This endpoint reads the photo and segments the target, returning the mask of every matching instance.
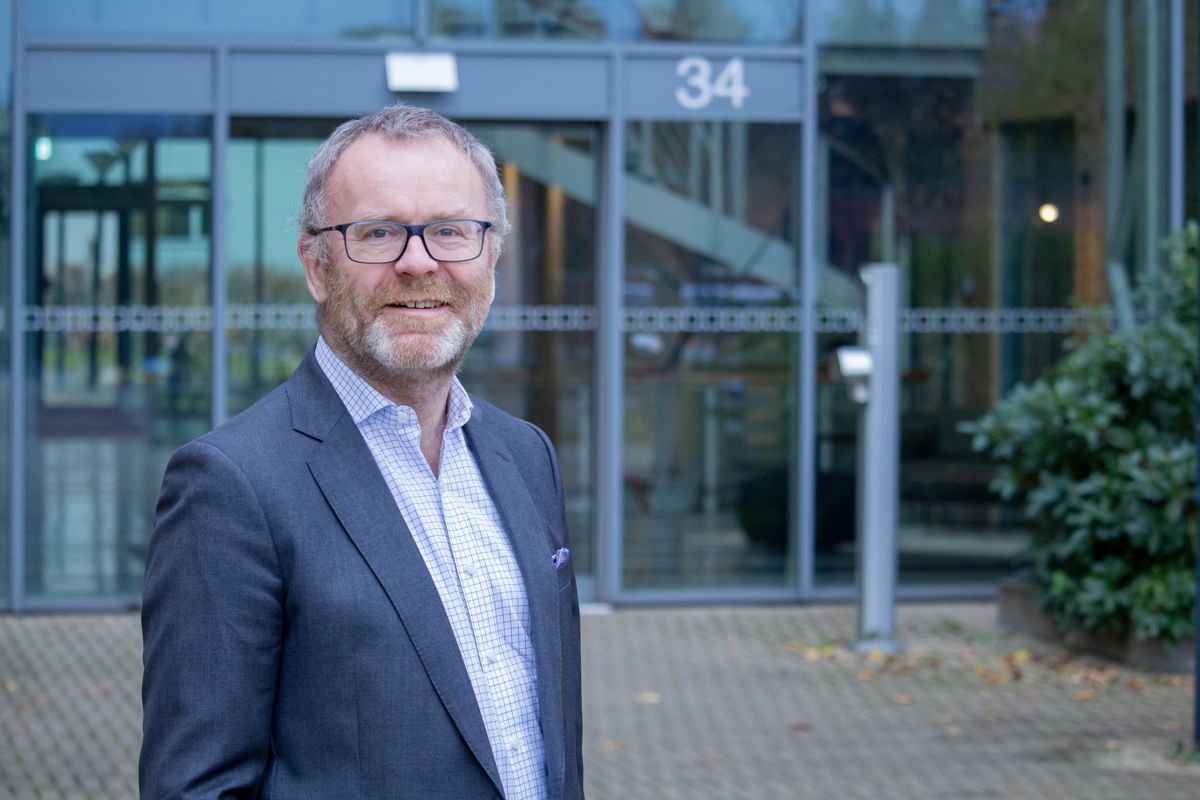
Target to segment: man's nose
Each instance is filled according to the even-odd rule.
[[[441,264],[430,256],[422,234],[409,234],[399,256],[393,264],[394,269],[399,273],[418,274],[427,274],[436,272]]]

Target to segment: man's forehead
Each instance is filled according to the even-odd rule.
[[[452,142],[441,137],[397,138],[374,132],[354,141],[342,152],[329,178],[328,209],[340,215],[351,214],[358,219],[393,219],[400,212],[393,202],[400,198],[417,201],[430,206],[419,213],[428,218],[474,217],[487,212],[487,193],[483,178],[475,164]],[[405,160],[405,167],[397,168],[397,160]]]

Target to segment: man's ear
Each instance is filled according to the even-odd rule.
[[[323,304],[328,296],[326,281],[325,270],[314,252],[315,238],[303,234],[297,242],[297,254],[303,266],[307,286],[310,294],[318,304]]]

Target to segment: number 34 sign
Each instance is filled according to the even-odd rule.
[[[689,56],[679,60],[676,66],[676,75],[683,80],[683,84],[676,87],[674,94],[676,100],[683,109],[700,110],[709,107],[715,99],[727,100],[733,109],[740,109],[750,92],[745,82],[744,61],[738,57],[732,58],[723,65],[716,64],[710,59],[698,56]]]

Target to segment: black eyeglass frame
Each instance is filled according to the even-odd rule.
[[[430,258],[441,263],[462,263],[479,258],[486,244],[486,235],[488,230],[494,227],[494,223],[487,220],[464,218],[450,218],[415,224],[402,223],[391,220],[357,220],[310,230],[312,235],[335,231],[342,235],[344,252],[349,260],[364,264],[390,264],[400,260],[414,238],[419,238],[423,247]],[[350,253],[346,230],[355,224],[379,224],[384,223],[402,228],[406,231],[406,239],[398,255],[393,259],[381,261],[364,261],[354,258]],[[472,222],[480,225],[482,229],[479,252],[469,258],[451,259],[437,258],[431,253],[424,237],[424,231],[429,227],[449,222]]]

